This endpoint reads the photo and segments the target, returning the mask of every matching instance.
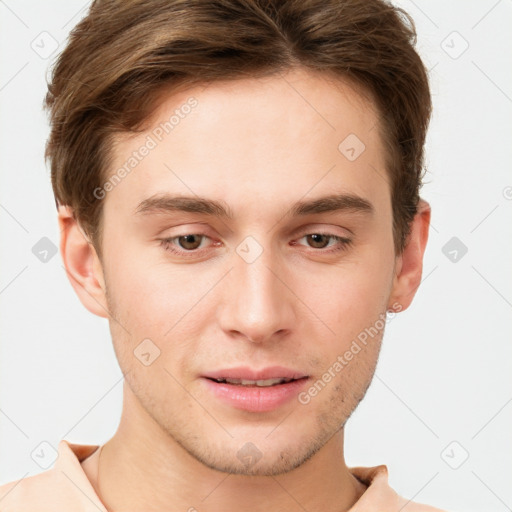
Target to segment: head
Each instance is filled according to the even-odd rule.
[[[70,280],[84,305],[93,313],[109,318],[113,343],[133,404],[171,441],[211,468],[247,474],[276,474],[298,467],[335,437],[362,398],[373,377],[388,311],[406,310],[419,286],[430,213],[419,194],[423,172],[423,149],[431,106],[427,75],[414,46],[414,26],[406,14],[382,1],[330,0],[154,1],[97,1],[76,28],[54,68],[46,103],[51,115],[52,130],[47,149],[62,230],[61,250]],[[297,375],[296,398],[259,413],[229,404],[211,390],[213,375],[241,366],[257,371],[282,366]],[[240,448],[256,446],[261,457],[256,465],[243,465]]]

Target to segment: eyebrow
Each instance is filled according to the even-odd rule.
[[[234,219],[233,211],[224,202],[196,196],[187,196],[159,194],[142,201],[135,210],[135,214],[150,214],[176,212],[198,213],[226,219]],[[366,199],[354,194],[332,194],[315,199],[299,201],[293,204],[287,213],[288,216],[296,217],[322,213],[333,213],[343,211],[368,214],[372,215],[375,210],[371,202]]]

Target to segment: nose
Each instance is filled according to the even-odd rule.
[[[233,268],[224,282],[221,305],[217,317],[224,332],[230,337],[261,344],[277,341],[287,336],[297,326],[296,305],[294,301],[294,295],[286,284],[286,274],[283,262],[269,249],[264,249],[260,255],[253,261],[241,252],[233,255]]]

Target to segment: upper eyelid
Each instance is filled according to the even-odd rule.
[[[294,236],[304,236],[308,234],[322,234],[343,237],[354,236],[354,233],[348,227],[337,226],[337,228],[342,229],[349,234],[337,233],[332,230],[328,227],[321,227],[316,230],[313,223],[313,226],[304,226],[292,229],[290,233]],[[164,239],[179,238],[179,237],[194,234],[211,238],[213,237],[203,231],[211,231],[207,224],[206,224],[195,232],[194,228],[188,230],[184,230],[177,234],[163,237]]]
[[[348,236],[341,234],[334,233],[324,229],[314,230],[307,229],[298,232],[293,236],[301,238],[308,235],[317,234],[334,237],[343,238],[348,238]],[[189,235],[193,235],[200,236],[208,238],[213,239],[210,235],[200,232],[196,232],[192,231],[185,232],[175,235],[162,237],[161,240],[172,240]]]

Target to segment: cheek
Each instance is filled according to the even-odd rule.
[[[212,287],[215,282],[215,276],[210,276],[205,272],[201,273],[193,272],[192,267],[183,265],[175,268],[165,263],[144,262],[143,255],[132,251],[129,257],[117,257],[115,265],[109,268],[105,275],[109,299],[109,308],[115,321],[110,321],[113,343],[122,369],[139,368],[139,362],[134,358],[138,345],[148,338],[161,351],[154,365],[163,364],[167,366],[178,365],[189,354],[197,350],[196,344],[204,327],[204,319],[210,317],[205,310],[211,302],[202,299]]]
[[[105,278],[109,292],[117,309],[132,323],[141,317],[145,317],[148,325],[162,317],[171,315],[180,301],[187,297],[190,287],[184,286],[183,280],[170,266],[159,263],[148,257],[152,252],[147,249],[143,251],[134,244],[127,243],[116,245],[112,239],[109,259],[112,263],[108,267]]]
[[[315,280],[315,285],[308,288],[304,287],[304,293],[310,293],[305,301],[322,323],[317,327],[316,342],[317,353],[321,358],[323,368],[329,368],[342,356],[338,369],[336,383],[342,382],[343,389],[351,381],[360,383],[355,387],[363,388],[368,378],[373,372],[380,348],[380,342],[384,331],[386,318],[385,313],[392,282],[392,258],[371,256],[360,261],[335,270],[331,268],[329,273]]]
[[[361,258],[361,261],[351,261],[338,267],[333,267],[315,275],[314,279],[308,279],[307,284],[304,288],[304,293],[312,310],[338,333],[346,333],[349,326],[364,327],[364,323],[374,320],[386,307],[392,284],[393,266],[391,259],[385,260],[374,255],[369,258]]]

